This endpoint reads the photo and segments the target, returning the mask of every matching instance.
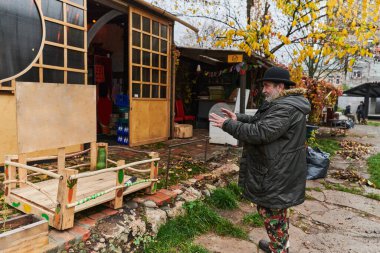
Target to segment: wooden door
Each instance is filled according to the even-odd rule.
[[[140,10],[130,8],[129,23],[129,83],[130,105],[130,146],[134,146],[167,140],[169,136],[170,110],[170,82],[171,78],[170,67],[171,30],[172,28],[167,21],[160,19]]]

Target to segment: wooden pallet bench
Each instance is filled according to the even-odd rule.
[[[94,170],[96,162],[96,157],[91,156],[91,164],[83,164],[65,168],[65,156],[62,150],[58,154],[58,172],[56,173],[36,167],[26,165],[26,156],[22,157],[23,164],[19,161],[21,157],[11,156],[7,157],[5,163],[5,200],[10,205],[25,213],[31,213],[44,218],[48,221],[50,226],[60,230],[71,228],[74,224],[74,214],[97,205],[108,203],[109,206],[115,209],[122,207],[123,200],[123,196],[144,189],[149,193],[154,193],[156,189],[156,184],[158,172],[158,153],[153,152],[149,153],[149,159],[125,164],[125,160],[113,161],[107,159],[108,163],[113,163],[116,167]],[[48,180],[36,183],[32,183],[27,180],[27,170],[40,174],[46,175],[52,178]],[[141,173],[149,173],[149,178],[145,179],[134,177],[132,182],[130,176],[126,175],[128,171],[133,171]],[[80,173],[75,168],[88,165],[91,166],[91,171]],[[150,169],[137,169],[132,167],[140,164],[150,164]],[[101,146],[108,148],[106,144],[99,144],[97,145],[92,145],[92,154],[97,154],[93,149],[97,150]]]

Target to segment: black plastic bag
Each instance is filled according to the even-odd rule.
[[[313,149],[309,146],[307,149],[307,180],[311,180],[320,178],[324,178],[326,177],[330,162],[329,158],[330,154],[322,151],[318,148]]]

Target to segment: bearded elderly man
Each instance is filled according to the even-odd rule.
[[[305,145],[306,137],[306,116],[310,111],[309,101],[303,96],[305,89],[287,89],[296,84],[290,80],[290,75],[287,70],[273,66],[265,72],[263,79],[263,90],[266,100],[254,116],[250,116],[242,114],[237,114],[225,109],[221,110],[227,117],[221,117],[213,113],[209,119],[213,125],[222,129],[244,143],[243,153],[240,162],[239,183],[245,197],[256,204],[258,212],[264,219],[266,228],[270,241],[260,240],[259,247],[266,252],[282,253],[289,252],[289,212],[288,208],[303,203],[305,196],[306,174],[307,170]]]

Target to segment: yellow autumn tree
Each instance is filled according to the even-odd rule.
[[[199,37],[199,41],[211,39],[215,46],[225,48],[238,48],[243,50],[249,55],[254,53],[273,60],[281,60],[281,55],[287,54],[292,60],[292,66],[302,69],[306,67],[309,76],[314,77],[317,70],[330,64],[338,64],[346,68],[350,68],[358,56],[371,57],[370,43],[379,43],[376,33],[378,29],[380,0],[249,0],[239,2],[242,7],[238,9],[229,0],[197,0],[175,1],[156,0],[152,3],[170,9],[168,5],[172,6],[171,10],[177,16],[194,18],[194,23],[199,26],[207,18],[223,26],[215,26],[215,31],[208,30]],[[247,9],[243,6],[246,2]],[[246,22],[248,16],[250,22]]]
[[[243,50],[248,54],[256,53],[267,58],[275,60],[278,52],[285,49],[292,59],[293,67],[300,68],[308,67],[308,73],[312,78],[317,68],[328,65],[333,62],[337,62],[348,68],[352,66],[356,56],[363,56],[367,57],[372,55],[369,43],[378,43],[377,36],[380,0],[374,0],[370,1],[366,0],[359,1],[355,0],[275,0],[258,0],[256,14],[246,26],[242,28],[227,29],[218,35],[220,39],[215,45],[222,47],[234,46]]]

